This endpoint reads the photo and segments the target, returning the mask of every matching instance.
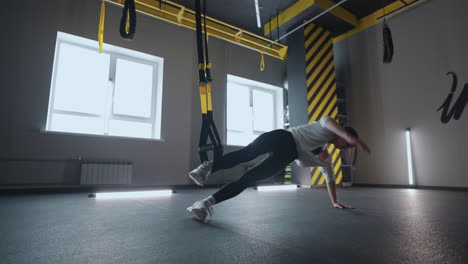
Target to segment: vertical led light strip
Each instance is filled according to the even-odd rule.
[[[259,5],[258,0],[254,0],[255,2],[256,17],[257,21],[257,27],[260,28],[261,28],[260,13],[259,9]]]
[[[406,132],[406,144],[407,150],[408,168],[408,174],[409,184],[412,185],[414,184],[413,172],[412,159],[411,142],[410,133],[410,129],[407,129]]]

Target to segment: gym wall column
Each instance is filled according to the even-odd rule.
[[[287,67],[288,89],[289,122],[291,127],[302,125],[308,123],[307,112],[307,97],[305,67],[304,31],[301,29],[290,35],[287,39],[288,46]],[[305,168],[300,168],[294,163],[292,166],[292,182],[303,185],[310,185],[310,170]]]
[[[298,33],[294,34],[288,40],[289,49],[288,58],[289,103],[291,127],[320,120],[321,117],[328,115],[336,120],[338,115],[338,111],[334,59],[334,53],[332,40],[332,36],[330,32],[314,24],[310,24],[302,31],[298,31],[302,36],[302,42]],[[307,175],[304,175],[304,171],[296,168],[292,173],[301,185],[306,179],[310,179],[310,185],[321,185],[325,183],[325,178],[321,173],[319,168],[311,168]],[[340,151],[332,146],[328,149],[332,156],[335,175],[337,175],[336,184],[340,183],[343,175],[341,168],[342,161],[339,155]]]
[[[310,24],[304,29],[305,42],[306,80],[308,108],[307,112],[308,114],[309,123],[319,120],[324,116],[329,116],[337,121],[338,111],[336,85],[336,75],[334,63],[334,52],[331,32],[328,31],[321,27],[314,24]],[[337,176],[336,183],[340,183],[343,175],[341,167],[342,161],[339,155],[340,151],[332,145],[328,150],[331,154],[334,167],[334,171]],[[320,185],[325,182],[325,178],[321,173],[319,168],[311,168],[311,185]]]

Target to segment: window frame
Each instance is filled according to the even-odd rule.
[[[230,84],[235,84],[248,87],[249,89],[249,102],[252,115],[251,126],[252,130],[251,133],[255,138],[264,133],[269,131],[254,130],[253,105],[253,94],[254,90],[268,93],[273,95],[273,123],[274,121],[273,129],[277,129],[284,128],[284,120],[283,116],[284,110],[284,92],[282,87],[272,85],[248,79],[230,74],[227,75],[226,89],[226,93],[225,104],[227,109],[227,104],[228,100],[227,95],[227,90]],[[226,123],[225,130],[226,146],[238,146],[242,147],[246,145],[238,145],[228,144],[228,134],[230,131],[235,132],[239,132],[243,133],[244,131],[232,129],[228,129],[227,122],[228,122],[227,117],[228,113],[226,108],[225,117]]]
[[[117,137],[150,140],[162,140],[161,133],[163,83],[164,59],[156,56],[128,49],[106,44],[103,53],[109,55],[109,70],[107,91],[106,110],[104,115],[54,109],[58,66],[60,50],[62,44],[66,44],[93,51],[99,52],[98,42],[93,40],[61,32],[58,31],[55,49],[48,107],[47,119],[43,132],[72,134],[77,135],[102,136],[107,137]],[[113,108],[114,104],[116,72],[118,58],[128,61],[153,66],[151,106],[150,117],[141,117],[114,113]],[[69,132],[52,130],[53,114],[63,114],[71,116],[90,117],[103,119],[105,123],[105,127],[104,134],[96,134],[76,132]],[[109,134],[109,125],[111,120],[135,122],[143,123],[152,125],[151,134],[151,138],[145,137],[129,136],[113,135]]]

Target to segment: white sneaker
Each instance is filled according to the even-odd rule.
[[[210,174],[213,164],[213,161],[205,161],[198,167],[190,172],[189,171],[189,176],[197,185],[202,186],[203,186],[207,179],[209,174]]]
[[[208,215],[209,214],[211,218],[214,214],[214,212],[212,208],[212,203],[208,200],[201,200],[203,201],[198,201],[196,202],[191,206],[186,209],[190,212],[191,212],[193,217],[197,220],[202,222],[206,222],[205,221]]]

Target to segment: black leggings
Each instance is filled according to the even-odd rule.
[[[224,186],[218,191],[213,196],[218,204],[239,194],[251,184],[257,181],[265,179],[272,176],[284,168],[290,163],[296,159],[298,155],[295,142],[291,133],[283,129],[279,129],[261,135],[251,143],[245,147],[237,151],[231,152],[214,161],[213,167],[211,173],[221,170],[231,168],[237,165],[254,159],[263,154],[269,153],[268,157],[253,168],[248,171],[239,179]]]

